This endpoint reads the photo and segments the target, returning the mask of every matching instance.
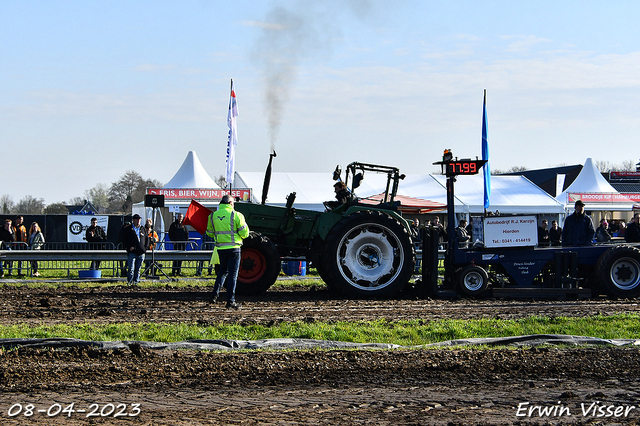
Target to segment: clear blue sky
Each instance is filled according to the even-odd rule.
[[[237,171],[264,171],[272,145],[277,150],[274,171],[332,172],[336,165],[356,161],[396,166],[406,173],[432,173],[444,147],[461,157],[480,156],[483,89],[487,89],[489,139],[492,170],[520,166],[536,168],[583,163],[587,157],[616,164],[640,159],[640,2],[636,1],[305,1],[4,1],[0,2],[0,142],[3,148],[1,194],[8,194],[17,202],[26,195],[44,199],[47,204],[79,196],[99,183],[109,185],[130,169],[166,183],[178,169],[189,151],[194,149],[211,177],[224,174],[230,78],[234,79],[239,105]],[[267,92],[277,95],[267,103]]]

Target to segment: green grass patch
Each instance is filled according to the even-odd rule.
[[[302,338],[363,343],[373,342],[403,345],[421,345],[448,340],[488,337],[502,337],[533,334],[565,334],[587,336],[609,339],[616,338],[634,339],[640,337],[640,314],[618,314],[609,316],[600,315],[580,318],[554,317],[533,317],[517,320],[482,319],[476,320],[445,320],[429,321],[425,320],[391,321],[383,320],[355,322],[304,322],[280,323],[272,326],[258,325],[219,324],[204,326],[193,323],[169,324],[155,324],[151,323],[135,324],[125,323],[102,325],[91,324],[32,326],[21,324],[0,327],[0,338],[44,338],[61,337],[99,341],[122,340],[139,340],[163,342],[171,342],[195,339],[238,339],[251,340],[275,338]]]

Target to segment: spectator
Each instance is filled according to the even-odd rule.
[[[549,230],[547,229],[548,223],[547,219],[543,219],[541,223],[541,226],[538,227],[538,245],[541,246],[548,246],[550,245],[550,241]]]
[[[553,220],[551,229],[549,231],[549,239],[552,246],[560,246],[561,244],[562,230],[563,229],[558,226],[558,224],[557,220]]]
[[[600,222],[600,226],[596,229],[596,234],[595,234],[597,242],[606,243],[610,242],[612,237],[606,218],[602,218]]]
[[[90,244],[90,249],[95,250],[104,250],[104,244],[106,241],[106,235],[104,229],[100,226],[97,225],[97,218],[93,217],[90,222],[90,226],[87,228],[85,236],[86,241]],[[91,262],[90,270],[96,270],[100,269],[101,261],[95,260]]]
[[[412,239],[413,237],[414,242],[419,242],[421,241],[420,230],[419,221],[416,217],[416,219],[414,219],[410,226],[411,233]]]
[[[16,243],[24,243],[22,244],[14,244],[14,249],[21,250],[27,248],[28,234],[25,226],[24,225],[24,220],[22,215],[17,215],[14,228],[15,240]],[[22,270],[22,261],[18,260],[17,263],[18,277],[23,277]]]
[[[176,220],[170,225],[169,232],[169,237],[173,244],[173,250],[184,251],[189,238],[188,232],[186,228],[182,223],[184,218],[184,214],[180,213],[176,216]],[[181,267],[183,261],[177,260],[172,263],[172,276],[182,276]]]
[[[132,225],[128,227],[124,228],[123,239],[123,245],[128,253],[127,266],[128,270],[127,275],[128,284],[131,285],[138,284],[140,280],[140,269],[144,259],[146,251],[149,246],[149,240],[145,228],[141,224],[141,215],[135,214],[132,218]]]
[[[619,225],[619,220],[616,220],[612,219],[609,224],[609,229],[612,235],[612,236],[617,237],[620,226]]]
[[[15,242],[15,234],[11,219],[5,219],[4,225],[0,231],[0,241],[3,249],[7,250],[11,250],[14,242]],[[7,268],[9,272],[10,277],[12,273],[12,261],[0,261],[0,278],[3,278],[5,275],[4,268]]]
[[[227,301],[226,308],[240,309],[240,305],[235,302],[235,289],[240,265],[242,241],[249,236],[249,228],[242,213],[234,211],[234,199],[229,195],[224,195],[221,200],[217,211],[210,214],[208,221],[206,234],[213,237],[216,243],[214,255],[218,254],[220,265],[213,291],[211,302],[216,304],[222,283],[226,284],[227,294]]]
[[[472,217],[471,216],[469,223],[465,228],[469,237],[469,241],[472,242],[473,240],[473,222],[474,218]]]
[[[640,213],[635,213],[630,223],[627,225],[625,235],[625,242],[640,242]]]
[[[438,237],[438,246],[439,250],[443,250],[443,243],[446,239],[447,238],[447,234],[442,224],[438,216],[435,216],[432,222],[432,225]]]
[[[40,250],[44,244],[45,240],[40,228],[37,222],[33,222],[31,225],[29,230],[28,245],[31,250]],[[38,269],[38,262],[35,260],[31,261],[32,271],[32,276],[40,276]]]
[[[584,204],[580,199],[574,204],[575,212],[566,218],[562,235],[562,242],[563,246],[578,246],[591,245],[593,242],[595,231],[591,219],[584,211]]]
[[[459,246],[460,247],[466,247],[468,246],[468,242],[470,239],[470,237],[466,229],[467,223],[466,219],[462,219],[459,223],[459,227],[456,228],[456,233]]]
[[[618,223],[618,237],[625,237],[626,233],[626,223],[624,220],[620,220]]]

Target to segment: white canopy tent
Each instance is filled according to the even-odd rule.
[[[182,165],[170,181],[164,185],[164,188],[193,188],[220,189],[220,186],[211,178],[202,165],[195,151],[189,151]]]
[[[561,214],[564,210],[564,206],[524,176],[491,176],[490,183],[491,188],[489,211],[498,211],[502,214]],[[476,214],[484,214],[484,180],[482,174],[470,176],[458,176],[455,186],[455,195],[469,208],[469,213]],[[432,176],[446,188],[446,177],[441,175]]]
[[[300,209],[319,211],[324,211],[323,201],[332,200],[334,196],[332,175],[325,173],[308,173],[274,172],[271,176],[266,203],[270,205],[282,206],[286,205],[286,198],[291,192],[296,192],[295,206]],[[252,188],[251,202],[260,203],[262,199],[262,191],[265,176],[263,172],[236,172],[235,173],[233,186],[237,188]]]
[[[591,158],[588,157],[580,173],[570,186],[555,198],[563,204],[568,211],[572,210],[576,201],[581,199],[585,204],[585,210],[592,211],[629,211],[633,210],[634,202],[625,197],[609,184],[597,168]]]
[[[182,188],[189,189],[220,189],[220,186],[211,178],[202,165],[195,151],[189,151],[181,166],[169,182],[162,187],[168,189],[178,189]],[[179,212],[185,213],[190,203],[190,199],[180,199],[172,200],[165,197],[165,207],[157,209],[157,216],[154,220],[156,230],[160,236],[169,227],[164,224],[173,222],[172,213]],[[138,214],[145,219],[152,216],[152,208],[144,206],[144,202],[132,205],[132,214]],[[201,204],[210,207],[217,207],[218,201],[210,202],[202,201]]]

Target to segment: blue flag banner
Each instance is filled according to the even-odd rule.
[[[488,143],[487,122],[486,99],[486,88],[484,91],[483,109],[482,128],[482,159],[487,161],[484,167],[483,174],[484,172],[484,208],[487,209],[490,204],[490,176],[489,149]]]

